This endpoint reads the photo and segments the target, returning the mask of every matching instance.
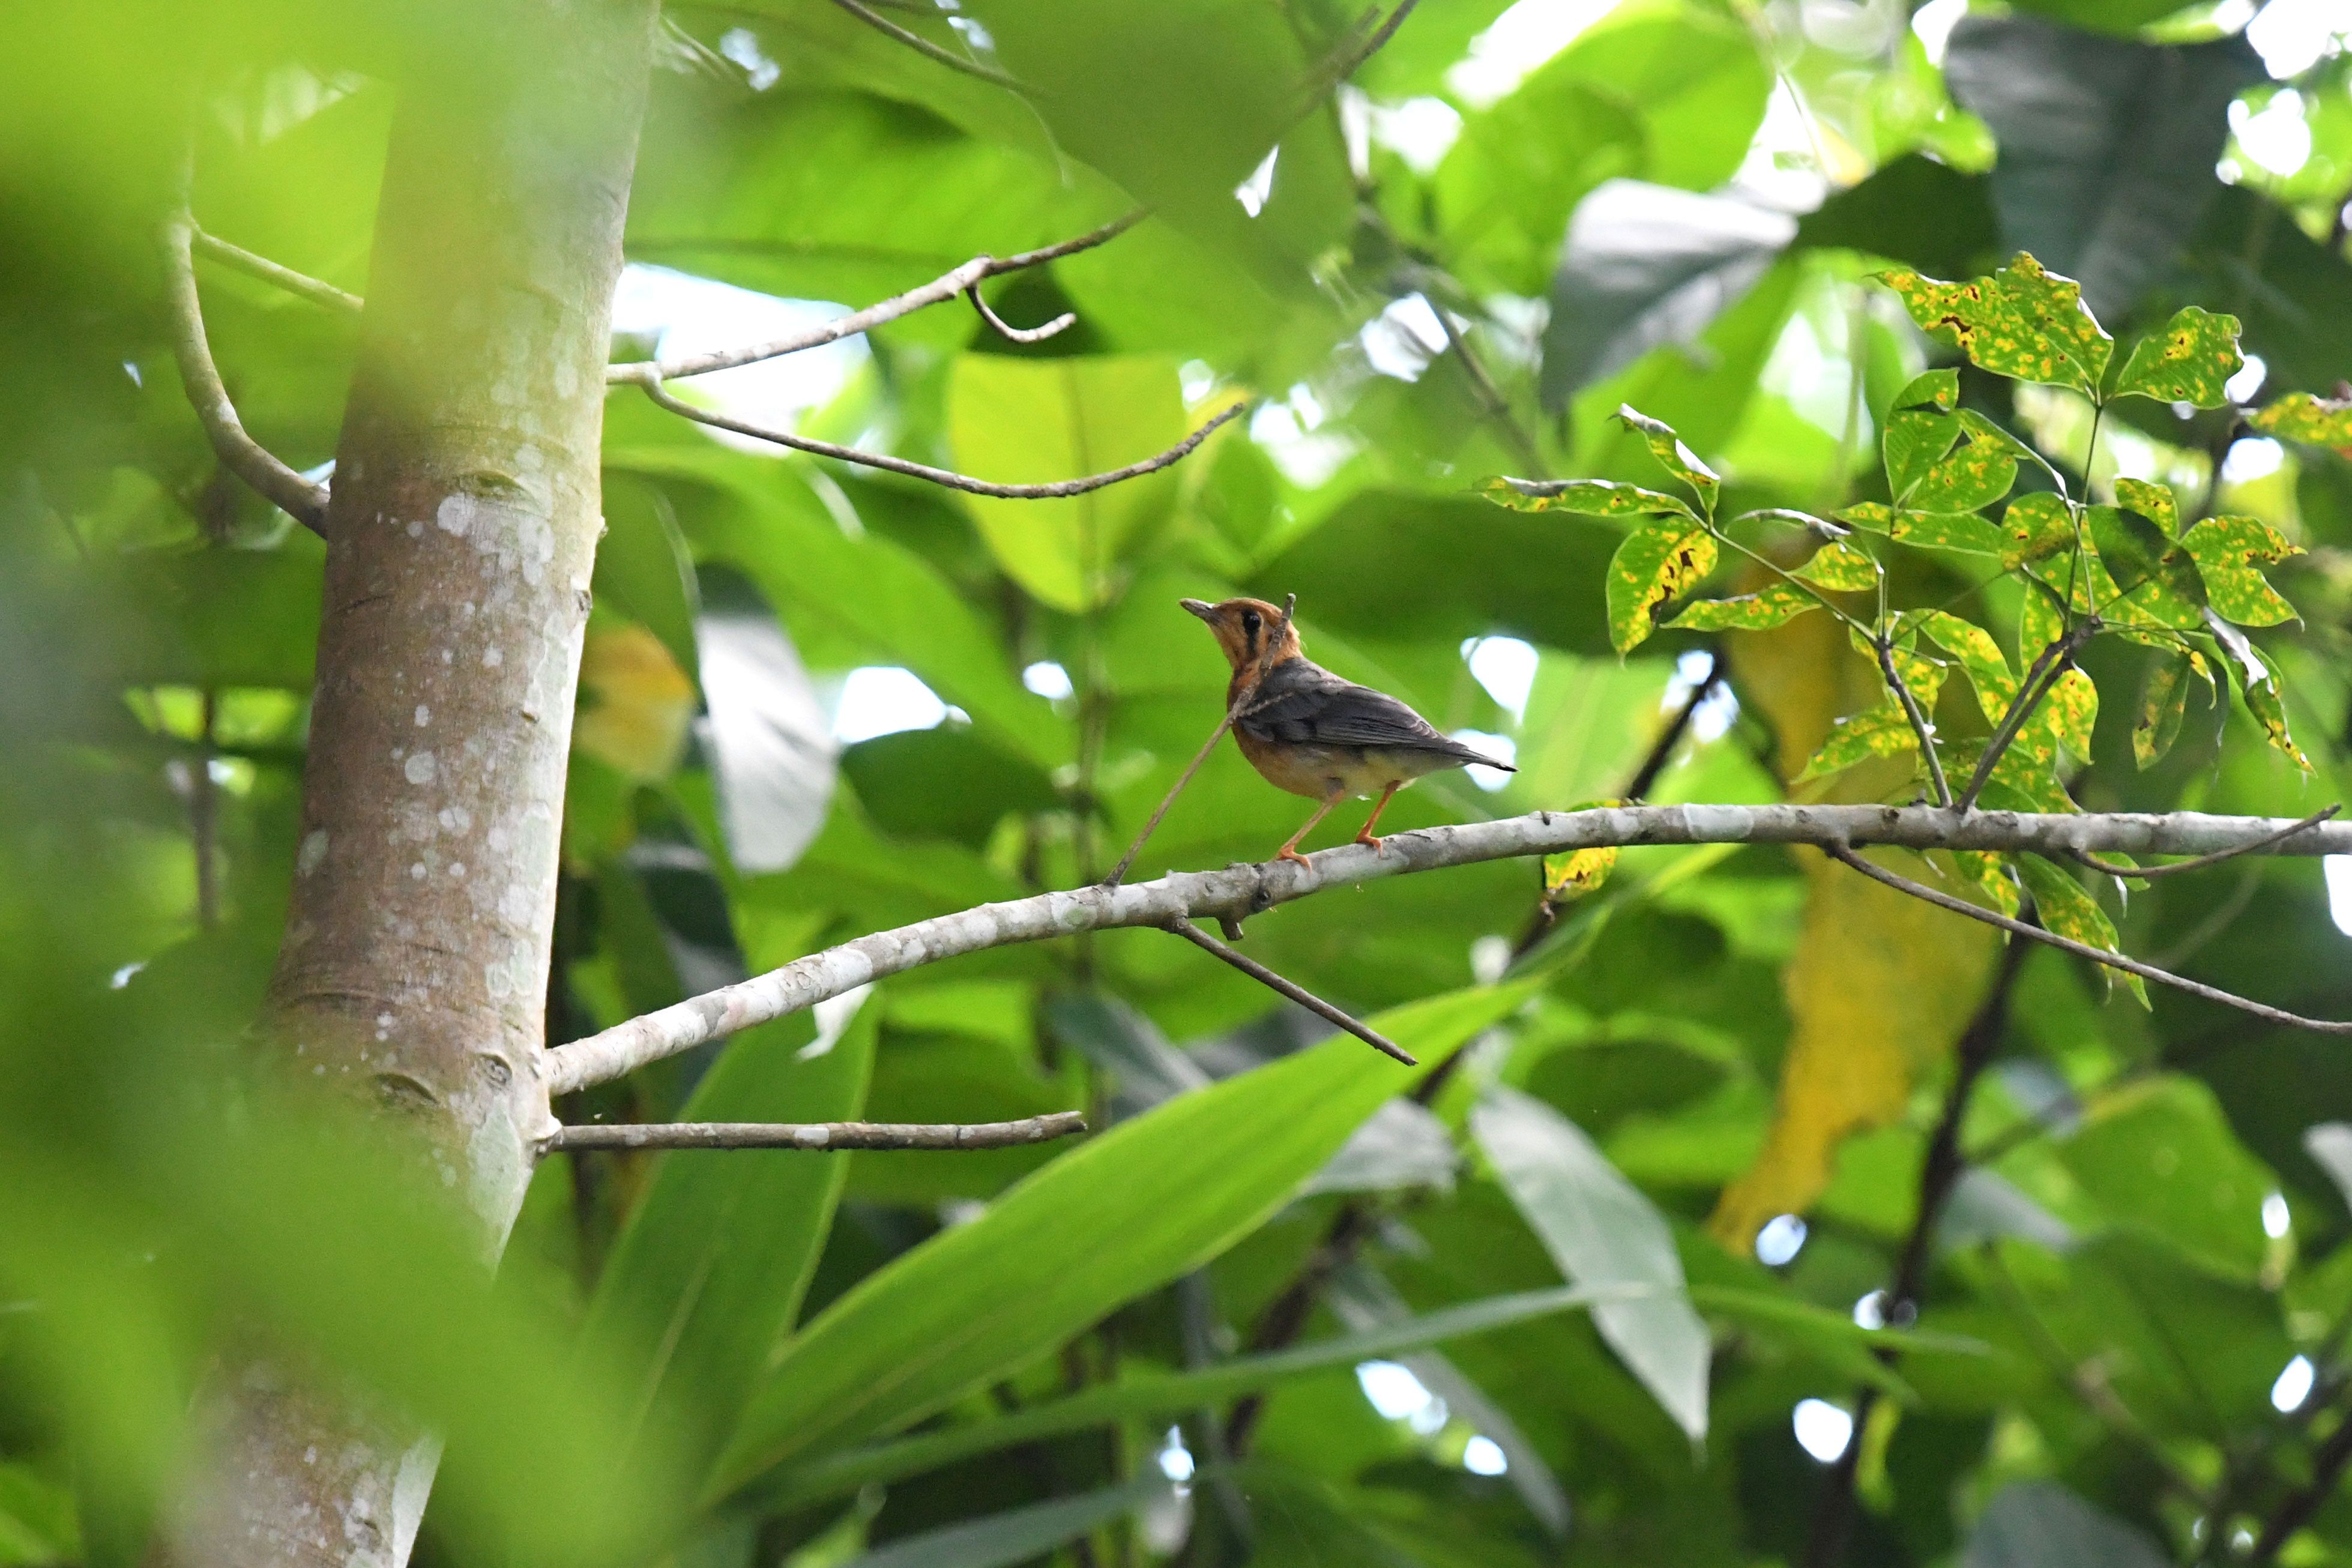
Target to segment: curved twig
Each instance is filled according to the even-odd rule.
[[[362,298],[292,269],[212,235],[192,223],[189,227],[194,249],[237,270],[326,308],[344,314],[358,314],[364,309]]]
[[[1169,921],[1166,928],[1281,994],[1408,1067],[1419,1066],[1417,1059],[1384,1036],[1278,973],[1194,927],[1181,916]]]
[[[1005,321],[985,300],[977,286],[965,290],[967,297],[984,322],[1004,339],[1017,343],[1031,344],[1046,341],[1076,323],[1077,318],[1074,312],[1066,312],[1035,328],[1017,328]]]
[[[2352,1022],[2314,1019],[2245,998],[2129,957],[2080,942],[1945,893],[1870,862],[1842,843],[1822,846],[1827,855],[1876,881],[1949,910],[2121,971],[2275,1023],[2332,1035],[2352,1035]]]
[[[223,383],[208,345],[193,263],[194,224],[184,210],[165,221],[160,236],[176,360],[184,392],[220,462],[252,489],[322,538],[328,505],[328,488],[307,479],[265,448],[245,430]]]
[[[642,388],[656,405],[694,422],[815,455],[915,478],[967,493],[1013,500],[1059,499],[1081,495],[1171,467],[1199,447],[1212,433],[1252,406],[1239,403],[1218,414],[1175,446],[1151,457],[1112,470],[1071,479],[1031,484],[999,484],[901,458],[766,428],[688,404],[671,395],[657,382],[645,381]]]
[[[881,16],[856,0],[833,0],[835,5],[862,22],[898,42],[950,68],[1027,96],[1037,96],[1036,91],[1000,69],[959,55]]]
[[[1885,680],[1897,700],[1912,729],[1927,768],[1937,805],[1949,808],[1954,802],[1935,743],[1934,729],[1893,661],[1891,642],[1882,637],[1872,639]]]
[[[1956,804],[1958,810],[1971,811],[2001,757],[2044,697],[2061,677],[2073,655],[2100,628],[2095,617],[2082,622],[2042,649],[2021,681],[2017,694],[1982,752],[1978,763]]]
[[[614,1079],[647,1063],[808,1007],[874,980],[957,956],[1089,931],[1166,925],[1171,919],[1241,920],[1333,887],[1487,861],[1616,846],[1769,843],[1845,846],[1859,841],[1910,847],[2035,852],[2058,857],[2074,848],[2127,853],[2198,854],[2247,843],[2289,826],[2276,819],[2198,814],[2035,814],[1895,806],[1782,805],[1759,806],[1694,805],[1599,807],[1405,831],[1385,837],[1382,848],[1349,844],[1314,853],[1304,865],[1286,861],[1170,875],[1150,882],[1055,891],[956,911],[857,938],[739,983],[647,1014],[550,1052],[537,1061],[553,1094]],[[2271,852],[2313,855],[2352,853],[2352,822],[2318,825],[2272,845]]]
[[[2069,850],[2070,858],[2090,868],[2116,878],[2153,879],[2171,874],[2203,868],[2267,847],[2337,816],[2343,809],[2341,803],[2328,806],[2273,834],[2251,842],[2182,861],[2149,867],[2135,867],[2105,861],[2082,849]]]
[[[952,299],[989,279],[1034,267],[1095,247],[1118,237],[1146,216],[1140,207],[1094,230],[1062,242],[1007,257],[977,256],[919,287],[803,332],[761,343],[668,360],[640,361],[607,366],[607,384],[630,383],[651,384],[696,376],[809,350],[852,336]]]
[[[1003,1148],[1054,1141],[1087,1130],[1084,1115],[1070,1110],[1003,1122],[912,1124],[848,1121],[820,1123],[731,1123],[576,1124],[558,1128],[539,1143],[541,1154],[565,1150],[722,1149],[776,1149],[820,1152],[851,1150],[973,1150]]]

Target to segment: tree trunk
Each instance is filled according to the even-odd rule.
[[[296,880],[264,1035],[310,1072],[346,1084],[424,1135],[449,1179],[462,1184],[492,1257],[515,1215],[530,1172],[530,1141],[551,1121],[542,1072],[543,1012],[573,694],[600,519],[599,448],[610,309],[652,47],[656,0],[484,0],[473,19],[449,7],[429,55],[407,61],[384,175],[359,356],[331,483],[328,563]],[[400,1564],[406,1559],[438,1457],[432,1436],[265,1352],[229,1364],[199,1398],[207,1444],[165,1524],[165,1551],[180,1564]]]

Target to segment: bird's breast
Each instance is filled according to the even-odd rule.
[[[1290,742],[1261,737],[1238,725],[1233,733],[1244,756],[1266,781],[1287,792],[1318,800],[1338,795],[1370,796],[1454,763],[1434,755],[1399,748],[1339,747],[1310,742]]]

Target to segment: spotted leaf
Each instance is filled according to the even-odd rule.
[[[2021,879],[2035,903],[2042,925],[2053,933],[2107,952],[2121,952],[2115,928],[2103,909],[2074,876],[2037,856],[2023,853],[2014,858]],[[2125,974],[2124,979],[2143,1006],[2148,1005],[2145,986],[2137,975]],[[2104,984],[2110,986],[2117,972],[2100,965]]]
[[[2175,743],[2183,722],[2191,659],[2201,662],[2201,656],[2190,650],[2179,650],[2152,663],[2148,670],[2133,731],[2133,744],[2136,764],[2144,771],[2160,762]]]
[[[2091,395],[2097,391],[2112,353],[2113,342],[2081,302],[2079,284],[2044,269],[2031,255],[2021,251],[2010,264],[1988,277],[1955,283],[1939,282],[1908,268],[1895,268],[1877,275],[1899,297],[1916,323],[1940,341],[1959,348],[1979,367],[2019,380],[2069,386]]]
[[[1545,903],[1556,905],[1582,898],[1602,886],[1617,862],[1619,850],[1613,846],[1583,849],[1544,858]]]
[[[1643,415],[1627,405],[1621,405],[1615,417],[1642,435],[1656,460],[1674,476],[1691,487],[1699,498],[1702,510],[1712,516],[1720,490],[1720,478],[1682,442],[1670,426]]]
[[[1914,379],[1899,393],[1888,416],[1882,439],[1882,450],[1891,494],[1900,496],[1921,479],[1948,453],[1964,427],[1952,415],[1958,397],[1958,374],[1948,369],[1928,372]]]
[[[1916,736],[1900,708],[1890,700],[1856,715],[1837,721],[1829,736],[1799,774],[1799,782],[1829,775],[1873,757],[1893,756],[1916,748]]]
[[[2176,499],[2170,488],[2164,484],[2119,477],[2115,484],[2117,504],[2153,521],[2168,538],[2177,538],[2179,532]]]
[[[2273,626],[2296,617],[2294,608],[2273,589],[2259,568],[2303,552],[2274,528],[2251,516],[2225,515],[2209,519],[2190,528],[2181,540],[2181,548],[2194,559],[2202,574],[2212,608],[2229,621],[2244,626]]]
[[[1798,578],[1832,591],[1849,592],[1868,591],[1876,585],[1880,569],[1875,558],[1859,546],[1845,541],[1833,541],[1825,544],[1792,574]]]
[[[1693,601],[1666,624],[1675,628],[1699,631],[1736,630],[1762,630],[1779,626],[1820,605],[1821,601],[1802,589],[1786,582],[1776,582],[1757,593],[1727,599]]]
[[[1973,512],[1944,513],[1920,513],[1905,510],[1895,513],[1888,531],[1894,541],[1919,548],[1945,550],[1975,554],[1999,555],[2002,538],[1996,525]]]
[[[1560,510],[1603,517],[1677,516],[1697,521],[1688,503],[1670,495],[1631,484],[1604,480],[1529,480],[1496,476],[1480,481],[1475,489],[1496,503],[1519,511]]]
[[[1953,879],[1964,885],[1963,896],[1975,895],[1972,901],[1986,904],[2014,919],[2021,910],[2021,895],[1999,853],[1981,851],[1929,851],[1927,858],[1940,869],[1948,861]]]
[[[1718,546],[1704,527],[1685,513],[1683,520],[1664,521],[1631,531],[1614,552],[1607,574],[1606,595],[1612,644],[1621,654],[1631,650],[1652,634],[1656,608],[1691,590],[1716,567]]]
[[[2097,548],[2097,565],[2105,571],[2105,582],[2094,582],[2093,601],[2104,615],[2114,614],[2126,603],[2137,609],[2137,623],[2184,629],[2200,625],[2207,593],[2194,558],[2141,513],[2113,506],[2096,505],[2084,509],[2086,526]]]
[[[1996,725],[2016,696],[2020,686],[1995,638],[1985,629],[1948,612],[1934,609],[1921,617],[1920,626],[1925,634],[1955,658],[1976,692],[1979,706],[1988,721]]]
[[[2062,672],[2042,700],[2042,715],[2052,734],[2072,755],[2086,763],[2090,761],[2092,739],[2098,709],[2098,696],[2095,685],[2082,669],[2070,667]]]
[[[2006,510],[1999,528],[2000,536],[2000,557],[2003,567],[2012,568],[2047,558],[2071,547],[2075,540],[2074,517],[2064,500],[2052,492],[2038,491],[2018,497]]]
[[[2117,379],[2116,395],[2136,395],[2164,402],[2185,402],[2198,407],[2217,409],[2229,401],[2225,384],[2243,366],[2237,342],[2241,324],[2237,318],[2189,306],[2181,309],[2161,331],[2143,338],[2134,348]]]
[[[2340,448],[2352,446],[2352,399],[2339,401],[2318,398],[2308,393],[2294,391],[2249,416],[2248,423],[2264,434],[2303,443]]]
[[[2014,484],[2019,460],[2003,444],[1969,436],[1923,474],[1915,484],[1896,495],[1901,510],[1928,513],[1966,513],[1989,505],[2005,496]]]
[[[2284,704],[2283,686],[2276,664],[2258,648],[2253,652],[2263,671],[2263,679],[2249,678],[2241,682],[2241,691],[2249,710],[2260,725],[2272,746],[2294,762],[2300,770],[2309,774],[2315,769],[2292,737]]]

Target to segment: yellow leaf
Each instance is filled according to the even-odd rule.
[[[573,735],[575,747],[632,778],[648,782],[667,776],[677,764],[698,705],[698,690],[657,637],[635,623],[592,624],[583,645],[580,680],[581,701]]]

